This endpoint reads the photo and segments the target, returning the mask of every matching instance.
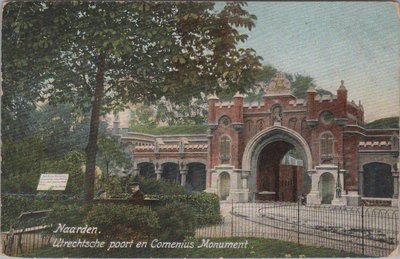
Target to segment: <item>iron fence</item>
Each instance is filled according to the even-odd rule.
[[[396,248],[398,241],[398,210],[390,207],[367,207],[361,206],[357,207],[345,206],[317,205],[302,205],[298,203],[272,202],[255,202],[251,203],[230,203],[221,204],[221,211],[224,217],[220,224],[205,227],[197,230],[196,237],[259,237],[283,240],[305,245],[310,245],[341,250],[367,256],[387,256]]]

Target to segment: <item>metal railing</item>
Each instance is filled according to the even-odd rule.
[[[223,221],[219,224],[202,228],[196,231],[196,237],[259,237],[277,239],[302,244],[330,248],[367,256],[386,256],[394,250],[398,243],[398,222],[399,214],[397,209],[389,207],[367,207],[361,206],[357,207],[345,206],[317,205],[302,205],[298,203],[272,202],[256,202],[252,203],[221,203],[221,209],[223,216]]]

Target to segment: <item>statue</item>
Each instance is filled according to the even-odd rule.
[[[279,122],[279,124],[282,120],[282,110],[280,106],[278,106],[274,108],[273,109],[272,113],[273,117],[273,122],[276,123],[274,122]]]

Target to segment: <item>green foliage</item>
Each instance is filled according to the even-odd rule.
[[[195,192],[185,195],[164,195],[158,196],[163,204],[175,203],[179,203],[186,204],[192,208],[195,213],[195,218],[196,226],[199,227],[207,225],[219,223],[221,220],[219,200],[218,196],[214,194],[202,192]]]
[[[102,189],[107,193],[107,197],[112,198],[125,198],[129,195],[126,191],[126,183],[127,185],[126,179],[120,177],[114,176],[109,176],[111,177],[106,177],[102,182]]]
[[[387,117],[389,118],[384,118],[376,120],[366,124],[366,128],[372,129],[376,129],[395,128],[399,128],[399,117]]]
[[[129,154],[125,153],[121,145],[115,137],[104,135],[106,134],[100,134],[98,141],[98,145],[99,163],[101,164],[106,178],[109,174],[111,165],[115,165],[125,167],[130,164]]]
[[[185,134],[206,134],[207,132],[208,126],[206,125],[179,125],[175,126],[162,126],[158,127],[138,126],[131,126],[129,131],[157,135],[164,135]]]
[[[22,196],[13,195],[2,193],[1,198],[2,207],[1,214],[1,231],[8,231],[13,224],[16,223],[17,219],[22,212],[34,211],[46,209],[50,209],[54,204],[54,200],[49,200],[37,197],[29,197],[21,195]]]
[[[49,204],[46,204],[46,202],[42,202],[31,198],[14,196],[15,195],[8,195],[3,193],[1,196],[1,201],[2,205],[1,212],[1,231],[8,231],[12,225],[16,223],[19,216],[22,212],[33,211],[39,209],[44,209],[49,207]]]
[[[72,150],[66,154],[63,158],[55,160],[48,160],[44,161],[43,166],[43,172],[65,174],[69,174],[68,182],[67,187],[64,193],[69,194],[82,195],[83,183],[84,175],[83,168],[85,161],[85,155],[82,151],[78,150]]]
[[[254,81],[255,73],[259,69],[261,57],[257,56],[254,49],[237,48],[238,43],[247,41],[247,35],[238,32],[240,28],[250,30],[255,26],[256,17],[243,8],[245,3],[228,2],[221,8],[214,10],[214,3],[204,2],[28,2],[19,3],[11,2],[5,5],[3,16],[3,63],[9,64],[3,70],[3,88],[7,95],[7,103],[11,111],[15,96],[12,89],[19,89],[30,102],[35,99],[48,100],[50,104],[71,102],[82,110],[91,110],[90,133],[87,148],[87,160],[85,183],[85,200],[90,201],[93,197],[99,121],[102,112],[127,105],[128,102],[136,103],[157,100],[164,96],[178,103],[203,93],[221,92],[221,82],[232,90],[243,90]]]
[[[156,120],[156,116],[157,110],[154,106],[142,104],[136,104],[134,109],[132,111],[131,118],[131,125],[143,126],[148,127],[155,127],[159,124]]]
[[[2,178],[10,176],[13,177],[18,177],[24,175],[29,175],[33,174],[36,175],[40,173],[41,167],[41,162],[45,157],[45,144],[43,140],[38,136],[30,136],[17,140],[7,139],[3,140],[2,153]]]
[[[45,220],[45,224],[53,226],[47,231],[50,233],[56,229],[59,224],[65,224],[68,226],[84,226],[84,220],[86,216],[91,208],[91,205],[87,204],[84,204],[80,202],[72,202],[68,204],[57,203],[56,202],[52,208],[52,212],[49,213]],[[56,233],[56,236],[64,236],[70,238],[74,236],[71,234]]]
[[[195,233],[196,223],[195,213],[193,208],[187,204],[181,203],[170,203],[158,209],[158,215],[162,232],[156,237],[160,240],[171,241],[182,241],[186,238],[193,237]]]
[[[93,207],[86,216],[85,223],[91,226],[96,226],[101,233],[94,236],[94,237],[98,236],[106,240],[132,240],[139,241],[148,240],[155,237],[159,233],[160,229],[157,214],[148,207],[135,205],[127,205],[101,204]]]
[[[140,189],[144,194],[151,195],[170,195],[170,196],[187,194],[187,192],[184,187],[175,183],[165,181],[161,180],[151,179],[140,177],[138,179],[140,185]]]

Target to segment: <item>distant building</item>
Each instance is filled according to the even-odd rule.
[[[327,95],[319,96],[313,88],[308,89],[306,99],[298,99],[292,95],[290,84],[283,73],[278,73],[267,86],[261,103],[245,103],[242,94],[236,94],[231,101],[221,102],[216,95],[208,97],[208,134],[155,136],[121,130],[117,120],[113,130],[121,136],[121,140],[132,155],[135,166],[134,173],[166,180],[179,182],[190,190],[211,192],[219,195],[222,200],[247,201],[256,199],[286,201],[295,201],[302,195],[307,195],[307,203],[313,204],[330,203],[340,205],[357,205],[361,202],[378,202],[394,203],[398,196],[398,183],[399,129],[365,129],[364,124],[364,106],[347,101],[347,91],[342,80],[335,96]],[[289,156],[284,156],[293,149],[302,162],[288,163]]]

